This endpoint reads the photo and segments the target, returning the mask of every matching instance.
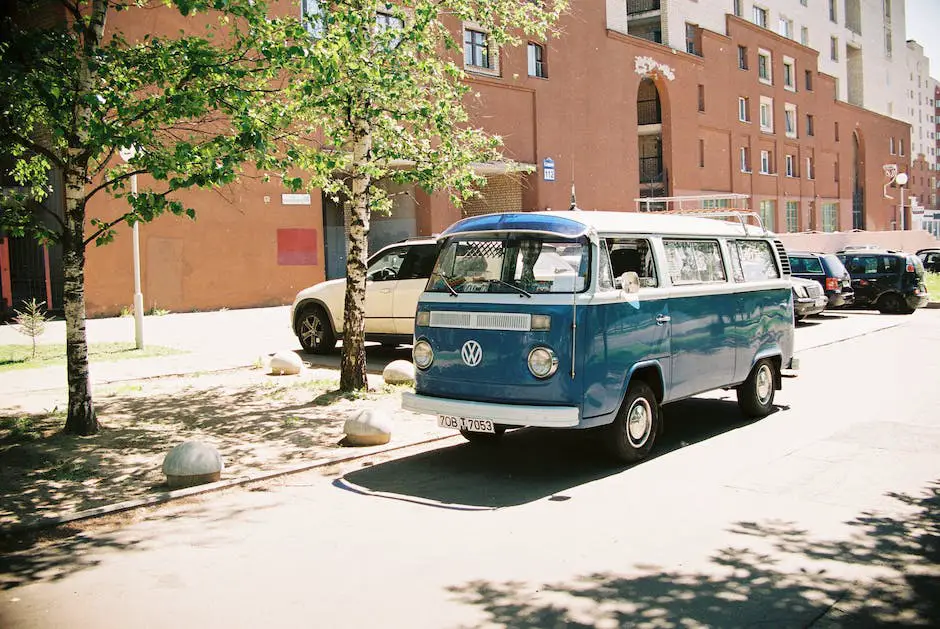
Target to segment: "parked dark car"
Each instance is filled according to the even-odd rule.
[[[928,295],[924,282],[924,268],[919,257],[908,253],[888,250],[878,251],[859,251],[839,252],[837,255],[851,275],[855,296],[855,305],[864,308],[875,308],[884,313],[912,314],[916,308],[924,307],[928,301]]]
[[[792,276],[816,281],[821,285],[828,299],[828,307],[835,308],[852,305],[855,298],[850,275],[841,261],[835,254],[814,253],[806,252],[788,252]]]
[[[821,287],[817,282],[797,277],[791,276],[790,280],[794,301],[794,321],[802,320],[809,316],[817,314],[821,312],[826,308],[828,300]]]
[[[940,273],[940,248],[926,248],[917,251],[916,255],[920,258],[926,272]]]

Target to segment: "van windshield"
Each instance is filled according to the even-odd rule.
[[[569,293],[585,291],[588,285],[589,245],[586,239],[565,240],[526,235],[493,238],[455,237],[446,242],[439,255],[427,287],[428,292],[471,293],[517,293],[523,296],[535,293]]]

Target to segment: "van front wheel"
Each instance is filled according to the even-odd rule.
[[[768,415],[772,410],[777,378],[775,363],[769,359],[763,359],[754,366],[746,381],[737,387],[737,397],[740,409],[749,417],[759,418]]]
[[[612,453],[620,462],[633,463],[644,459],[651,451],[656,437],[660,429],[661,411],[654,393],[647,383],[637,379],[629,385],[626,396],[614,422],[608,426],[609,433],[606,442]]]

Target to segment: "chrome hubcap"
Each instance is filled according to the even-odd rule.
[[[323,330],[323,325],[319,318],[315,317],[308,317],[303,321],[301,334],[309,346],[318,346],[321,342]]]
[[[644,398],[635,400],[628,413],[626,425],[628,440],[633,447],[642,447],[649,437],[652,420],[652,413],[648,403]]]
[[[756,391],[758,399],[762,405],[768,404],[773,391],[773,382],[771,370],[768,365],[762,365],[758,371],[756,378]]]

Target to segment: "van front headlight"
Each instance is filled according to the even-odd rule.
[[[536,347],[528,354],[528,367],[531,373],[536,377],[542,379],[547,378],[553,375],[557,369],[558,365],[558,359],[553,350],[546,347]]]
[[[433,361],[434,355],[431,345],[424,339],[417,341],[413,347],[413,359],[416,367],[423,370],[429,367]]]

